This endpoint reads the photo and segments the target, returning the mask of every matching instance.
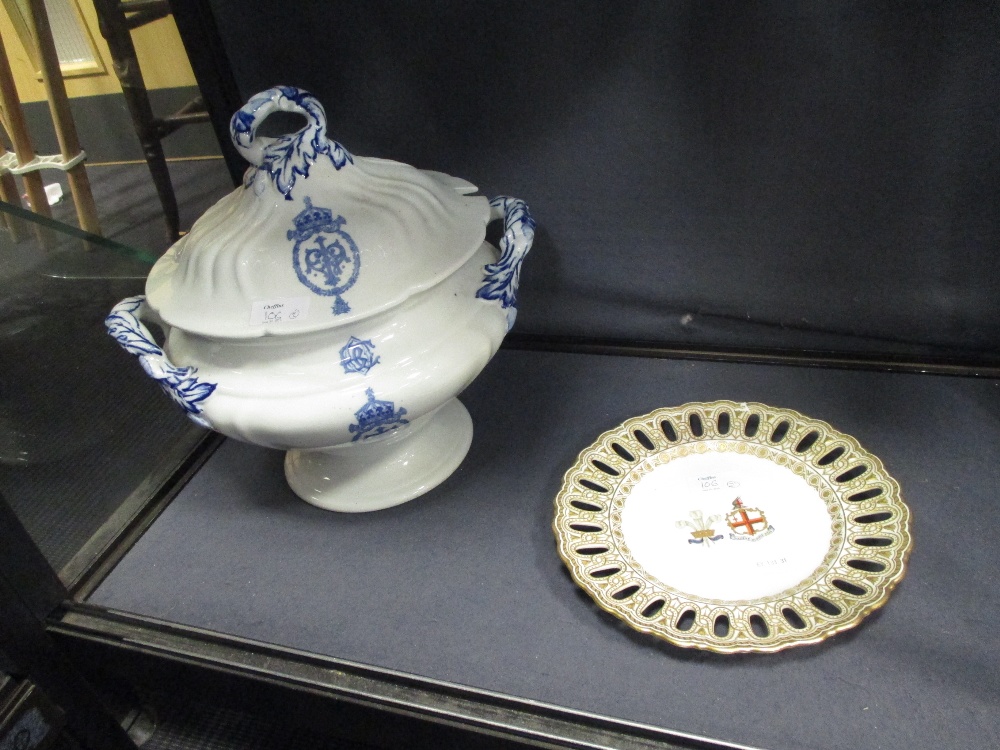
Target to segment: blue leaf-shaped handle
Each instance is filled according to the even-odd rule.
[[[306,91],[294,87],[278,86],[253,96],[230,120],[230,134],[234,145],[255,168],[248,170],[244,180],[245,185],[250,185],[261,171],[272,180],[277,190],[288,200],[292,200],[292,190],[298,177],[308,178],[311,165],[322,155],[326,155],[337,170],[353,162],[353,158],[339,143],[327,139],[325,111],[319,101]],[[296,112],[305,116],[307,120],[306,126],[297,132],[276,138],[257,137],[256,130],[269,115],[277,111]]]
[[[502,307],[507,309],[508,330],[512,329],[516,316],[516,299],[522,262],[530,249],[534,238],[535,223],[523,201],[505,196],[500,196],[490,201],[491,211],[491,220],[504,219],[504,233],[500,241],[501,257],[494,263],[487,264],[484,269],[484,285],[477,291],[476,296],[483,299],[499,301]]]
[[[177,367],[170,363],[162,349],[158,346],[141,320],[142,314],[148,311],[144,295],[128,298],[117,304],[104,321],[109,333],[128,352],[138,357],[141,365],[146,373],[155,380],[172,399],[184,408],[190,418],[201,426],[211,429],[209,422],[201,414],[201,402],[208,398],[216,388],[217,384],[200,381],[194,374],[198,371],[193,367]]]

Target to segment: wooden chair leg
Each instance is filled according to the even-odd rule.
[[[94,0],[101,32],[108,43],[116,74],[120,82],[128,109],[143,149],[144,155],[165,215],[168,237],[173,242],[179,237],[179,218],[177,205],[154,116],[127,21],[118,0]]]
[[[33,37],[37,46],[42,69],[44,83],[54,126],[64,160],[69,161],[81,152],[77,131],[73,120],[51,29],[43,0],[28,0],[30,12],[29,17]],[[84,165],[80,163],[68,171],[69,183],[81,228],[96,235],[101,233],[96,207]]]
[[[36,155],[23,113],[12,73],[2,39],[0,39],[0,101],[4,114],[4,123],[14,147],[19,164],[24,165],[32,161]],[[21,176],[33,211],[51,218],[51,212],[41,176],[38,172],[28,172]]]
[[[23,207],[16,182],[12,174],[8,173],[4,173],[0,178],[0,200],[23,209]],[[3,217],[3,222],[7,232],[13,242],[18,242],[21,237],[18,222],[11,216],[4,212]],[[6,148],[0,143],[0,157],[4,156],[8,153]]]
[[[162,207],[167,228],[168,239],[173,242],[179,238],[179,210],[161,143],[157,138],[153,140],[144,140],[142,144],[146,160]]]

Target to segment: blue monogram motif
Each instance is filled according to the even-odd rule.
[[[358,248],[351,236],[341,228],[347,221],[341,216],[334,218],[331,209],[313,207],[310,197],[305,198],[305,207],[294,219],[295,229],[287,231],[287,239],[295,241],[293,252],[293,265],[300,282],[316,294],[336,297],[331,311],[336,315],[350,312],[351,308],[341,295],[354,285],[359,275],[361,258]]]
[[[392,401],[377,400],[372,389],[366,389],[367,403],[354,413],[358,423],[349,425],[348,430],[355,434],[351,441],[364,440],[387,433],[409,423],[403,416],[408,412],[405,408],[396,409]]]
[[[380,357],[374,355],[374,346],[370,340],[361,340],[352,336],[344,347],[340,348],[341,364],[346,374],[357,373],[364,375],[373,367],[380,362]]]

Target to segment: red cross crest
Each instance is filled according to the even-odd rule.
[[[726,514],[726,522],[735,533],[753,536],[768,529],[768,523],[763,512],[756,508],[746,508],[738,496],[733,502],[733,510]]]

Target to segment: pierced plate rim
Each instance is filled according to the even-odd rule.
[[[896,585],[903,579],[912,545],[910,510],[903,501],[899,485],[876,456],[863,448],[857,440],[826,423],[793,410],[760,403],[719,400],[663,408],[629,419],[602,434],[579,454],[575,463],[566,471],[556,500],[552,526],[559,554],[575,581],[603,609],[637,629],[684,648],[697,648],[719,653],[775,652],[795,646],[817,643],[858,625],[867,615],[883,606]],[[765,458],[787,467],[796,461],[829,507],[833,531],[830,547],[821,565],[810,576],[778,594],[755,599],[723,601],[694,596],[672,589],[647,572],[630,554],[621,529],[621,509],[630,488],[643,475],[662,463],[663,455],[705,452],[724,443],[728,449]],[[717,636],[714,624],[722,615],[728,618],[728,633]],[[695,616],[686,630],[679,627],[680,617],[691,610]],[[759,415],[758,429],[747,435],[747,424],[753,414]],[[723,433],[718,418],[728,412],[729,428]],[[701,434],[696,434],[690,416],[699,417]],[[825,611],[813,602],[819,598],[832,607]],[[814,433],[818,435],[801,451],[804,439]],[[850,477],[852,467],[866,466],[860,474]],[[665,421],[671,426],[674,440],[661,427]],[[776,441],[771,439],[781,424],[784,431]],[[643,433],[651,449],[638,439],[636,431]],[[839,448],[840,454],[820,465]],[[761,635],[760,621],[766,625],[766,635]],[[797,623],[784,610],[794,611]]]

